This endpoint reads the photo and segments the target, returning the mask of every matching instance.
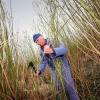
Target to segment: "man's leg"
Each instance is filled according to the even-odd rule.
[[[52,71],[51,74],[52,74],[52,78],[54,87],[58,93],[57,93],[55,98],[58,100],[59,100],[60,96],[59,94],[60,90],[60,82],[57,76],[57,75],[56,71]]]
[[[57,75],[56,71],[53,71],[51,72],[52,76],[53,84],[54,84],[57,91],[60,91],[60,82],[57,76]]]
[[[62,74],[65,90],[66,88],[66,93],[68,97],[68,100],[79,100],[78,94],[76,89],[75,88],[74,82],[71,75],[69,67],[63,67],[62,70]]]

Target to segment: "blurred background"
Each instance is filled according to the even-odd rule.
[[[27,69],[29,63],[31,60],[34,64],[36,69],[38,68],[40,62],[39,55],[39,47],[34,43],[32,38],[33,34],[37,33],[41,33],[45,38],[50,38],[56,40],[62,41],[68,50],[66,57],[68,59],[68,63],[79,95],[81,100],[100,100],[100,1],[98,0],[25,0],[0,0],[0,100],[66,100],[65,94],[63,90],[58,94],[54,89],[51,80],[48,65],[45,69],[42,75],[38,78],[34,77],[32,68]],[[59,95],[59,99],[56,99],[56,95]]]

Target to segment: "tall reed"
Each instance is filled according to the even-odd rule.
[[[38,17],[38,23],[33,22],[33,31],[34,33],[38,31],[43,35],[47,37],[51,38],[56,41],[56,45],[59,41],[63,42],[68,50],[67,54],[65,56],[68,60],[69,65],[79,95],[82,100],[89,100],[87,99],[94,100],[99,100],[100,78],[100,71],[99,73],[100,67],[100,38],[100,23],[99,4],[99,0],[94,1],[94,0],[90,1],[90,0],[55,0],[43,0],[41,1],[33,1],[33,9],[37,11],[36,12]],[[2,4],[1,0],[0,1],[1,14],[0,17],[1,22],[0,31],[0,99],[8,100],[23,100],[21,99],[30,100],[53,100],[57,99],[57,94],[59,98],[59,100],[66,99],[64,90],[63,87],[59,94],[59,92],[55,91],[54,87],[52,83],[50,73],[48,67],[46,67],[46,68],[41,76],[37,78],[33,76],[33,71],[31,68],[27,69],[29,61],[33,61],[36,68],[37,70],[40,62],[39,57],[39,48],[33,43],[32,38],[29,37],[27,32],[13,34],[12,18],[12,13],[9,19],[10,19],[10,23],[11,27],[8,27],[6,24],[7,19],[6,12]],[[60,68],[56,68],[57,72],[58,70],[58,74],[60,77],[59,69]],[[44,10],[40,10],[42,5]],[[11,0],[10,1],[10,5],[11,9],[12,9],[11,4]],[[58,62],[56,65],[60,67]],[[10,30],[10,32],[7,31]],[[61,81],[62,83],[62,78]]]

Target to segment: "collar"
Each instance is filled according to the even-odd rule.
[[[42,50],[44,47],[47,43],[47,39],[45,39],[45,44],[42,46],[40,46]]]

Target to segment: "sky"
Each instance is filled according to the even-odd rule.
[[[32,32],[31,27],[33,20],[34,19],[38,18],[37,17],[35,11],[34,13],[32,2],[34,0],[11,0],[12,12],[13,20],[13,24],[14,30],[13,28],[14,33],[28,31],[26,32],[30,32],[28,33]],[[6,9],[6,11],[10,11],[10,0],[2,0],[4,5]]]

